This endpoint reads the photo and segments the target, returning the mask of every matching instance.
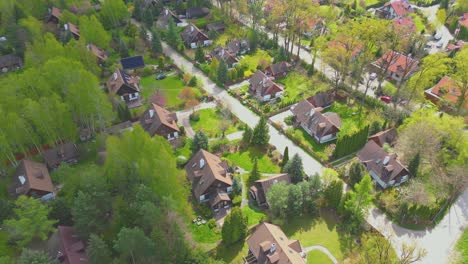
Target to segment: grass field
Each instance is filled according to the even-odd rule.
[[[259,149],[255,147],[251,147],[248,149],[240,152],[234,153],[229,153],[224,157],[236,165],[248,171],[252,170],[253,166],[253,159],[257,157],[259,171],[263,173],[280,173],[280,168],[277,164],[273,163],[270,159],[264,152],[264,151]]]
[[[249,205],[242,207],[242,209],[243,215],[248,217],[248,225],[249,227],[253,226],[257,224],[262,220],[266,218],[266,214],[258,208],[252,207]]]
[[[195,224],[191,223],[190,225],[190,229],[192,236],[192,237],[196,242],[203,243],[215,243],[220,240],[221,240],[221,234],[219,229],[210,229],[207,224],[202,225],[198,226]]]
[[[462,236],[458,241],[456,245],[456,248],[460,254],[460,256],[459,263],[462,264],[463,263],[464,264],[468,263],[468,229],[465,229],[463,234]]]
[[[223,117],[218,113],[216,109],[211,108],[209,109],[203,109],[196,112],[199,114],[200,119],[197,121],[189,121],[194,131],[202,131],[210,138],[216,137],[220,137],[222,132],[219,127],[222,125]],[[230,125],[225,132],[225,135],[238,131],[241,127],[237,125],[237,126],[233,124],[232,120],[225,120],[227,121],[226,125]]]
[[[247,70],[243,73],[246,77],[254,74],[257,70],[258,65],[260,65],[262,60],[263,61],[267,64],[265,65],[270,65],[272,61],[271,57],[266,51],[258,49],[254,54],[250,55],[244,55],[244,59],[243,57],[239,62],[239,64],[243,65],[247,65]]]
[[[166,98],[167,102],[167,107],[176,107],[183,104],[183,100],[181,100],[178,96],[185,86],[183,82],[179,78],[178,76],[174,74],[162,80],[156,80],[154,75],[150,75],[142,78],[140,84],[142,88],[142,94],[145,99],[149,99],[156,91],[158,91],[164,94]],[[195,91],[199,92],[196,88]]]
[[[313,95],[318,92],[325,90],[329,88],[329,86],[316,78],[313,77],[311,78],[305,75],[295,72],[290,72],[285,78],[277,80],[277,82],[283,84],[285,88],[284,101],[292,101],[296,102]]]
[[[313,250],[307,254],[307,264],[333,264],[333,263],[328,256],[324,253],[318,250]]]

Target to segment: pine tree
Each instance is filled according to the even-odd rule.
[[[222,228],[222,240],[226,245],[230,245],[236,242],[242,240],[246,236],[247,232],[247,227],[248,221],[247,217],[244,217],[242,212],[239,207],[234,207],[231,212],[226,218]]]
[[[253,135],[253,131],[250,127],[246,125],[244,129],[242,140],[243,143],[247,145],[249,145],[251,143]]]
[[[160,38],[158,32],[156,30],[152,30],[152,44],[151,49],[153,53],[158,53],[158,54],[162,53],[163,50]]]
[[[195,54],[195,60],[200,63],[206,62],[205,61],[205,55],[203,51],[202,47],[197,47]]]
[[[22,252],[17,263],[20,264],[52,264],[57,263],[53,260],[52,260],[46,252],[42,251],[33,250],[25,248]]]
[[[170,18],[168,26],[167,39],[168,44],[172,47],[177,50],[183,50],[183,45],[181,37],[177,31],[177,28],[175,22],[171,19]]]
[[[288,162],[283,168],[283,172],[287,173],[290,175],[292,183],[297,183],[302,181],[304,177],[304,174],[302,160],[299,156],[298,154],[295,154],[292,159],[288,161]]]
[[[89,261],[92,264],[107,263],[111,263],[112,261],[111,253],[109,248],[105,241],[103,240],[98,236],[94,234],[91,234],[91,235],[88,242],[88,246],[86,250]]]
[[[343,192],[343,182],[340,180],[335,180],[329,184],[324,191],[324,196],[327,202],[328,206],[329,207],[333,209],[337,209],[341,201],[342,196]]]
[[[281,165],[283,167],[288,163],[289,159],[289,153],[288,146],[286,146],[284,150],[283,157]]]
[[[415,177],[416,176],[417,176],[418,171],[420,163],[420,153],[418,152],[410,161],[408,167],[409,173]]]
[[[191,147],[192,153],[195,153],[201,149],[203,149],[207,150],[208,148],[208,138],[203,131],[197,131],[192,141]]]
[[[228,80],[228,71],[226,63],[225,64],[224,60],[221,60],[221,61],[218,68],[217,73],[217,81],[222,84],[226,83]]]
[[[361,180],[364,174],[366,169],[365,168],[359,161],[354,161],[351,165],[349,171],[349,177],[353,185]]]
[[[254,181],[260,180],[260,176],[261,177],[259,170],[258,172],[258,160],[259,159],[255,158],[253,160],[253,167],[251,172],[249,176],[249,186],[251,186],[256,182]]]
[[[263,117],[262,116],[259,122],[255,127],[253,131],[252,139],[252,143],[255,145],[259,146],[263,146],[268,144],[270,138],[269,133],[269,129],[265,118]]]

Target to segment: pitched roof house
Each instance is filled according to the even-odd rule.
[[[386,143],[391,146],[394,146],[396,142],[397,136],[397,132],[395,128],[391,128],[384,131],[381,131],[369,137],[368,140],[371,141],[371,140],[381,147],[383,147],[385,143]]]
[[[87,49],[94,54],[96,58],[98,63],[102,63],[107,60],[108,56],[106,52],[101,48],[91,43],[90,42],[87,46]]]
[[[430,88],[425,91],[425,97],[429,100],[435,104],[440,105],[444,103],[452,106],[458,103],[462,94],[459,83],[453,79],[448,76],[444,76],[436,85]],[[463,108],[468,109],[468,93],[466,93]]]
[[[163,9],[157,19],[157,23],[156,21],[157,26],[164,29],[168,29],[170,19],[172,19],[176,25],[182,23],[182,22],[174,12],[167,8],[163,8]]]
[[[16,194],[21,195],[25,195],[37,198],[41,198],[46,195],[52,194],[54,190],[54,187],[51,180],[47,166],[43,163],[36,162],[28,160],[23,160],[17,168],[15,175],[17,180],[15,185],[16,189]]]
[[[22,67],[22,62],[21,58],[17,56],[12,54],[7,54],[9,55],[1,56],[0,59],[0,68],[1,72],[5,73],[9,71],[18,69]]]
[[[393,19],[398,17],[402,17],[414,12],[414,9],[409,2],[410,1],[404,0],[390,0],[392,1],[388,2],[381,8],[377,11],[379,16],[386,19]]]
[[[186,18],[189,19],[196,18],[200,18],[206,16],[210,13],[210,10],[208,8],[204,7],[191,7],[186,9]]]
[[[133,108],[138,107],[142,105],[140,98],[139,78],[130,75],[120,69],[116,68],[116,70],[107,82],[107,87],[110,95],[116,95],[120,97],[122,101],[126,103],[129,108]]]
[[[146,132],[147,131],[152,137],[156,134],[170,140],[178,138],[179,129],[177,125],[177,117],[175,112],[170,112],[164,108],[158,105],[153,103],[140,117],[140,124]]]
[[[219,61],[224,61],[227,65],[228,68],[232,68],[236,66],[239,62],[239,61],[234,53],[233,55],[229,50],[219,46],[218,47],[214,49],[211,53],[211,56],[216,58]]]
[[[69,22],[67,22],[64,26],[65,31],[69,31],[76,40],[79,40],[80,36],[80,32],[78,26],[75,25]]]
[[[386,71],[385,73],[386,77],[398,83],[408,78],[417,71],[418,67],[418,60],[414,59],[409,56],[403,54],[392,50],[389,50],[380,58],[372,64],[373,66]]]
[[[207,46],[212,43],[208,36],[199,29],[199,28],[192,24],[189,24],[181,33],[181,35],[182,39],[187,46],[191,48],[196,48],[200,46]]]
[[[361,163],[366,167],[370,174],[373,179],[384,189],[388,187],[398,186],[408,180],[409,171],[399,162],[395,154],[389,154],[373,140],[369,140],[366,144],[358,153],[357,156]]]
[[[417,30],[414,21],[412,17],[397,17],[399,18],[395,18],[392,22],[392,24],[396,31],[400,33],[401,35],[406,36],[411,35],[411,34],[416,32]]]
[[[56,235],[59,243],[57,243],[51,239],[50,245],[51,245],[50,251],[52,256],[60,263],[69,264],[89,264],[88,257],[87,257],[85,244],[81,238],[77,235],[75,229],[69,226],[58,226]]]
[[[192,185],[192,193],[198,202],[209,202],[211,206],[215,211],[223,207],[229,206],[231,200],[228,195],[232,190],[232,180],[231,175],[228,171],[228,165],[226,161],[222,161],[219,157],[202,149],[195,153],[185,167],[187,174],[187,176]]]
[[[53,7],[49,9],[49,17],[47,18],[47,22],[51,22],[55,24],[58,24],[60,19],[61,14],[61,10],[59,8]]]
[[[250,84],[249,89],[249,93],[253,96],[257,98],[257,100],[264,101],[269,101],[276,98],[281,96],[284,92],[283,88],[274,82],[264,73],[260,70],[256,70],[258,71],[250,78],[249,82]]]
[[[226,47],[231,53],[236,55],[240,55],[244,54],[250,50],[250,44],[248,40],[249,39],[239,39],[235,38],[227,43],[226,46]]]
[[[247,242],[249,248],[248,255],[245,259],[245,263],[254,264],[252,263],[285,264],[289,263],[300,264],[305,264],[306,260],[302,257],[303,253],[299,240],[290,240],[278,226],[264,222],[255,227],[255,231],[248,237]]]
[[[297,105],[293,107],[292,111],[295,117],[296,121],[296,126],[300,126],[319,143],[323,143],[331,141],[337,138],[342,122],[338,114],[331,112],[321,113],[322,108],[317,108],[304,98]]]
[[[266,68],[265,70],[265,74],[268,76],[276,78],[280,78],[286,76],[289,71],[291,70],[291,65],[287,62],[283,61],[271,65]]]
[[[77,146],[72,143],[68,142],[66,143],[60,144],[53,148],[45,150],[43,153],[43,157],[46,162],[47,166],[52,169],[58,168],[61,163],[73,164],[77,164],[79,156],[79,152]]]
[[[268,191],[274,184],[282,182],[289,183],[290,183],[290,178],[288,174],[282,173],[284,174],[279,174],[263,179],[258,180],[250,187],[249,192],[251,198],[257,202],[258,206],[263,207],[268,207],[267,198],[266,200],[266,195]]]
[[[332,106],[333,103],[335,99],[335,93],[333,90],[329,90],[324,92],[320,92],[306,99],[307,101],[317,108],[319,107],[323,109],[325,109],[331,106]]]

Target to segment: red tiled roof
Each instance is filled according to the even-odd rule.
[[[395,18],[392,23],[397,32],[400,32],[404,34],[408,34],[416,32],[417,29],[416,28],[414,21],[412,17],[402,17],[398,18]]]
[[[459,98],[462,94],[460,89],[458,86],[456,81],[451,78],[447,76],[444,76],[435,86],[427,90],[426,93],[428,93],[434,97],[440,98],[445,100],[453,104],[457,103]],[[467,99],[464,107],[468,109],[468,94],[465,95],[466,99]]]
[[[385,6],[391,5],[391,6],[395,11],[395,13],[399,16],[404,16],[415,11],[413,9],[411,6],[408,1],[402,0],[398,0],[400,1],[392,1],[388,3],[385,4]]]
[[[389,67],[388,66],[388,71],[398,74],[406,73],[408,75],[412,72],[416,71],[417,65],[418,65],[418,61],[411,58],[403,54],[399,53],[395,51],[389,50],[376,62],[377,67],[378,66],[387,65],[387,63],[391,63]]]
[[[464,13],[462,17],[460,17],[459,23],[461,26],[468,27],[468,13]]]
[[[85,251],[85,247],[83,241],[79,238],[77,236],[75,232],[74,228],[67,226],[58,226],[58,231],[62,252],[65,260],[60,263],[73,264],[89,264],[88,259]]]

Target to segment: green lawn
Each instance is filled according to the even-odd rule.
[[[468,229],[465,229],[463,234],[461,238],[458,241],[456,245],[456,247],[460,255],[459,263],[463,263],[464,264],[468,263]]]
[[[220,114],[216,109],[211,108],[209,109],[203,109],[197,112],[200,118],[198,121],[190,121],[190,123],[195,132],[200,130],[204,132],[210,138],[216,137],[220,137],[222,132],[220,128],[223,124],[224,119],[227,123],[224,124],[229,126],[227,130],[225,131],[225,135],[236,132],[242,128],[238,125],[234,125],[232,120],[226,120]]]
[[[249,205],[242,207],[242,209],[243,215],[248,217],[248,225],[249,227],[253,226],[257,224],[262,220],[266,218],[266,213],[257,208]]]
[[[178,96],[180,92],[185,86],[183,82],[179,78],[176,74],[174,74],[162,80],[156,80],[154,75],[150,75],[142,78],[140,84],[142,88],[142,95],[145,99],[149,99],[156,91],[163,93],[166,97],[167,103],[167,107],[176,107],[183,104],[183,100],[181,100]],[[199,90],[195,90],[199,93]]]
[[[223,46],[224,47],[227,43],[229,41],[235,38],[245,38],[247,34],[244,28],[239,26],[235,24],[227,24],[224,31],[215,41],[215,47],[219,45]]]
[[[186,138],[186,142],[184,146],[175,150],[175,155],[176,157],[181,156],[183,156],[187,158],[188,160],[191,157],[192,153],[191,148],[190,150],[191,140],[192,139]]]
[[[221,240],[221,235],[220,230],[216,228],[212,229],[209,228],[207,224],[202,225],[198,226],[196,224],[190,223],[190,229],[192,236],[193,240],[200,243],[215,243],[220,240]]]
[[[318,250],[313,250],[307,254],[307,264],[333,264],[333,263],[328,256],[324,253]]]
[[[295,128],[289,128],[288,127],[287,132],[291,133],[293,137],[299,140],[303,144],[311,149],[317,155],[323,160],[327,160],[328,158],[326,151],[328,146],[332,144],[336,143],[336,140],[321,144],[319,143],[303,129],[301,128],[293,129]]]
[[[250,147],[249,149],[234,153],[229,153],[223,156],[235,165],[240,167],[248,171],[252,170],[253,166],[253,159],[257,157],[259,171],[263,173],[280,173],[280,168],[277,164],[273,163],[270,159],[264,152],[264,151],[255,147]]]
[[[330,87],[316,78],[311,78],[305,75],[295,72],[290,72],[285,78],[277,80],[277,82],[283,84],[285,88],[285,92],[283,96],[285,101],[295,101],[295,102],[313,95],[318,92],[325,90]]]
[[[254,54],[248,55],[244,55],[244,59],[243,57],[239,62],[239,64],[247,66],[247,70],[243,73],[246,77],[254,74],[257,70],[257,66],[263,61],[263,63],[267,66],[271,64],[272,60],[271,56],[264,50],[258,49],[257,50]]]
[[[298,217],[289,220],[286,224],[282,226],[282,229],[289,238],[299,240],[303,248],[316,245],[320,245],[327,248],[332,253],[336,259],[340,261],[344,259],[345,251],[349,245],[347,238],[341,237],[337,230],[337,226],[340,224],[335,215],[322,210],[321,217],[317,218],[311,218],[307,216]]]

